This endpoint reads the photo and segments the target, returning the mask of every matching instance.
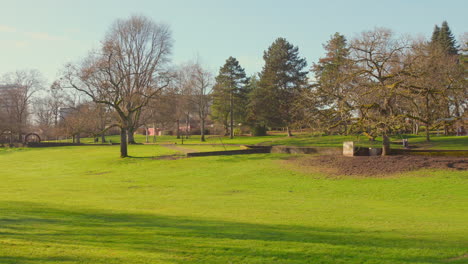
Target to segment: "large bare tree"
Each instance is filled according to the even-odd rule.
[[[354,62],[356,68],[351,72],[358,85],[356,89],[357,97],[358,101],[356,105],[359,108],[361,120],[369,127],[373,130],[377,130],[383,139],[383,148],[382,155],[388,155],[390,151],[390,142],[389,138],[395,126],[401,124],[403,117],[399,111],[399,99],[403,96],[402,81],[401,77],[405,70],[406,65],[402,62],[409,48],[408,42],[402,38],[397,39],[390,30],[382,28],[378,28],[374,30],[362,32],[358,37],[352,40],[351,45],[351,58]]]
[[[426,126],[426,141],[430,141],[430,130],[443,124],[441,123],[436,120],[443,120],[451,116],[460,118],[461,106],[466,100],[462,93],[467,91],[460,82],[464,79],[462,75],[464,71],[458,62],[458,55],[447,54],[444,50],[437,46],[432,45],[426,41],[415,41],[412,47],[411,54],[408,55],[405,62],[408,66],[406,70],[404,85],[408,93],[408,102],[411,107],[411,112],[407,115],[416,122],[423,122]],[[452,113],[446,113],[452,109]]]
[[[164,88],[169,84],[169,77],[165,70],[165,66],[169,62],[172,46],[171,32],[165,24],[158,24],[143,16],[133,16],[128,19],[120,19],[113,24],[105,38],[99,51],[90,53],[79,65],[69,65],[62,80],[73,88],[86,94],[95,102],[107,105],[116,111],[119,118],[118,125],[121,129],[121,138],[120,149],[121,157],[127,157],[127,132],[130,136],[129,141],[133,142],[133,134],[140,124],[139,121],[142,109]]]

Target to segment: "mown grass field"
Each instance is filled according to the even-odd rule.
[[[288,156],[276,154],[207,157],[173,160],[155,160],[150,157],[175,154],[174,150],[155,145],[136,145],[129,148],[132,158],[118,159],[118,146],[93,146],[32,149],[0,149],[0,264],[103,263],[380,263],[466,263],[468,250],[468,191],[466,172],[448,171],[421,171],[385,178],[329,178],[322,174],[299,172],[284,162]]]
[[[288,138],[285,134],[278,133],[262,137],[240,136],[236,136],[233,140],[228,137],[214,136],[207,136],[205,142],[200,142],[200,135],[193,135],[186,139],[178,139],[174,136],[157,136],[155,144],[176,144],[180,145],[187,144],[193,144],[242,145],[252,145],[256,144],[269,145],[310,146],[321,147],[342,147],[344,141],[354,141],[356,145],[364,147],[381,147],[382,143],[380,136],[373,142],[369,141],[368,138],[362,135],[351,135],[347,136],[333,135],[325,136],[317,135],[313,135],[305,133],[296,135]],[[390,138],[395,143],[390,146],[393,148],[404,148],[399,142],[404,138],[409,140],[410,146],[420,149],[460,150],[468,150],[468,136],[454,136],[432,135],[430,142],[426,142],[425,135],[401,135]],[[139,143],[144,143],[147,138],[143,135],[136,135],[135,140]],[[115,143],[121,142],[119,136],[108,136],[107,139]],[[85,138],[81,139],[81,143],[93,143],[93,138]],[[149,142],[153,143],[153,137],[149,137]]]

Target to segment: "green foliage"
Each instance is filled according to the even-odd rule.
[[[234,131],[234,135],[239,136],[242,134],[241,128],[235,128]]]
[[[306,100],[300,100],[298,107],[309,104],[308,112],[304,115],[306,123],[322,130],[337,130],[342,134],[348,133],[348,126],[352,117],[351,113],[353,109],[349,96],[349,90],[352,89],[352,78],[350,78],[349,71],[352,66],[352,62],[349,57],[350,51],[345,36],[336,32],[329,41],[324,46],[327,55],[313,65],[312,71],[315,75],[316,83],[311,90],[304,90],[302,98]]]
[[[303,172],[284,163],[284,155],[254,155],[196,158],[176,160],[154,160],[149,157],[175,154],[171,150],[158,146],[131,145],[130,150],[136,157],[125,159],[114,158],[118,146],[70,147],[1,152],[0,163],[0,263],[10,264],[17,263],[39,264],[60,263],[80,264],[195,263],[365,263],[374,264],[443,263],[466,254],[466,244],[468,215],[465,209],[467,183],[463,171],[421,171],[388,178],[328,178],[316,172]],[[464,263],[463,258],[449,263]]]
[[[440,27],[437,25],[435,25],[434,28],[431,38],[431,42],[434,43],[438,42],[440,35]]]
[[[434,45],[441,48],[451,55],[455,55],[458,54],[458,46],[457,46],[455,38],[448,25],[447,21],[443,21],[441,27],[435,26],[432,36],[431,41],[432,45]]]
[[[256,125],[252,127],[251,132],[252,136],[266,136],[268,130],[266,126],[258,125]]]
[[[246,110],[248,103],[248,78],[247,78],[244,70],[236,59],[232,57],[229,57],[223,67],[221,67],[214,86],[212,95],[213,97],[212,111],[211,115],[214,120],[224,125],[226,129],[230,126],[231,112],[232,110],[232,117],[233,123],[241,123],[245,122],[247,114]]]
[[[265,124],[271,127],[283,127],[290,126],[293,122],[293,104],[299,95],[299,90],[307,84],[307,71],[304,70],[307,65],[306,60],[300,57],[298,47],[296,47],[283,38],[278,38],[264,53],[263,57],[265,64],[260,75],[260,79],[258,83],[258,87],[252,91],[251,97],[256,98],[251,102],[252,114],[252,119],[259,124]]]

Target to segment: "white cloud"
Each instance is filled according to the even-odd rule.
[[[17,41],[13,43],[13,46],[17,48],[24,48],[30,45],[29,44],[29,43],[25,41]]]
[[[28,32],[24,34],[30,38],[37,40],[53,41],[57,41],[64,40],[64,38],[62,37],[52,35],[47,33],[41,32]]]
[[[15,28],[7,25],[4,25],[0,24],[0,32],[7,33],[17,33],[34,40],[51,41],[58,41],[65,40],[65,38],[63,37],[51,35],[51,34],[43,32],[23,32],[19,31]],[[26,43],[23,41],[18,41],[19,44],[19,42],[23,43],[19,46],[24,46],[22,44]],[[15,46],[18,46],[16,43]]]
[[[12,33],[17,31],[16,28],[5,25],[1,25],[0,23],[0,32],[8,33]]]

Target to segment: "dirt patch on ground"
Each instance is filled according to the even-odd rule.
[[[186,158],[185,156],[177,155],[163,155],[161,156],[157,156],[152,158],[152,159],[157,160],[175,160],[179,159]]]
[[[289,159],[285,162],[301,170],[307,170],[311,172],[320,172],[336,176],[340,175],[351,176],[379,177],[422,169],[442,169],[464,171],[468,170],[468,159],[463,157],[445,157],[423,156],[412,156],[406,155],[378,157],[364,156],[349,157],[332,155],[325,156],[315,156],[301,157]]]
[[[166,148],[174,150],[179,152],[186,153],[194,152],[194,150],[187,148],[182,147],[172,144],[162,144],[160,145]]]

